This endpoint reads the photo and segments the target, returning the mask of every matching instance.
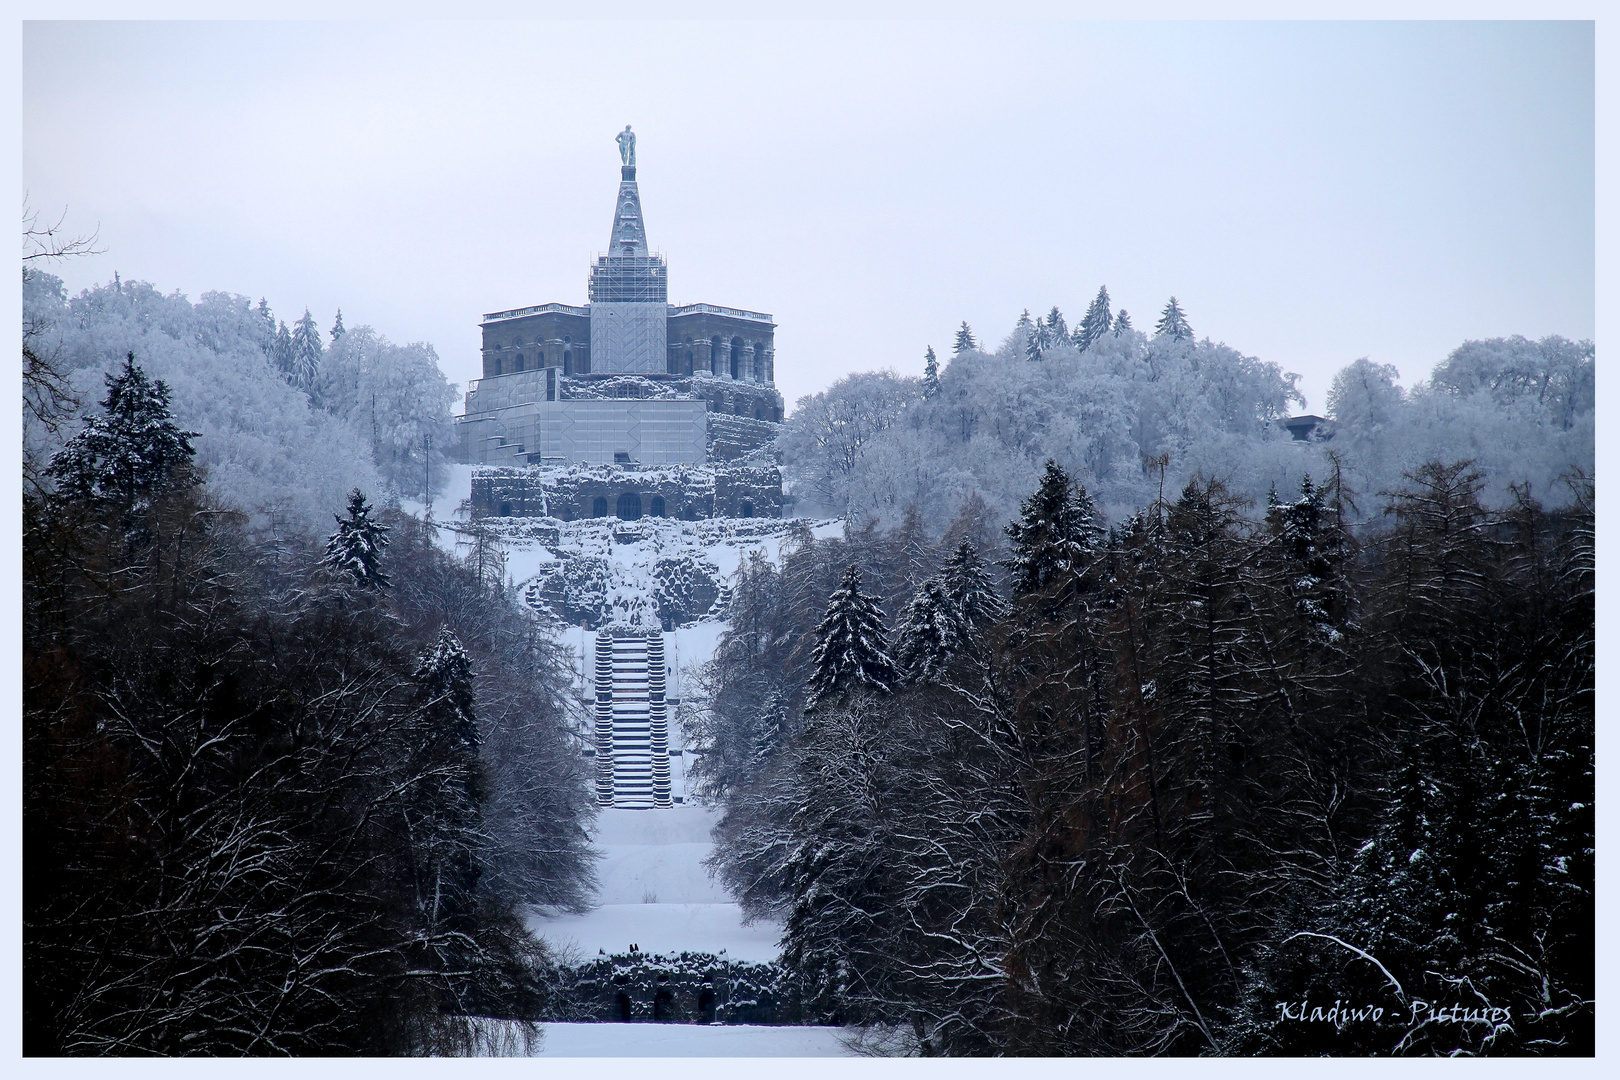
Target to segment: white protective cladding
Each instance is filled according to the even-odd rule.
[[[590,343],[591,369],[593,373],[663,374],[667,371],[668,343],[668,305],[663,300],[646,303],[590,303]]]

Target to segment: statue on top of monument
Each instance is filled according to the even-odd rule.
[[[631,126],[627,124],[623,132],[619,133],[616,138],[621,154],[622,163],[627,166],[636,166],[635,151],[636,135],[631,131]]]

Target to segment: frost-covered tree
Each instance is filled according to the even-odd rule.
[[[349,575],[362,588],[373,589],[386,587],[391,583],[381,567],[382,556],[389,543],[388,535],[390,528],[372,517],[372,509],[360,489],[353,489],[348,498],[347,517],[334,516],[337,523],[337,530],[329,537],[322,565],[332,570]]]
[[[322,345],[314,319],[306,307],[303,317],[298,321],[291,334],[292,352],[292,378],[295,385],[307,392],[313,392],[319,374],[322,351]]]
[[[976,350],[978,346],[969,324],[964,320],[957,331],[953,348],[953,355],[972,350]]]
[[[272,351],[275,367],[290,383],[296,383],[296,350],[292,335],[285,322],[281,321],[278,326]]]
[[[1194,334],[1183,310],[1173,295],[1165,306],[1155,327],[1155,334],[1177,341],[1193,341]]]
[[[939,379],[938,362],[934,351],[930,345],[925,353],[925,369],[923,377],[923,395],[926,398],[932,397],[939,392]]]
[[[807,713],[829,706],[857,692],[889,693],[897,683],[897,670],[888,648],[883,614],[875,597],[862,593],[860,570],[851,563],[828,601],[825,616],[815,630],[816,649],[812,659],[813,671],[808,684]]]
[[[1054,305],[1045,318],[1046,338],[1048,345],[1057,343],[1067,339],[1068,335],[1068,328],[1065,320],[1057,305]]]
[[[819,393],[800,398],[785,425],[779,443],[785,455],[800,463],[804,483],[798,493],[807,503],[841,514],[848,504],[850,486],[860,479],[866,446],[897,421],[907,407],[920,396],[920,380],[882,371],[845,377]]]
[[[345,331],[341,309],[337,310],[335,321],[332,328],[329,332],[332,343],[335,345],[340,338],[344,335]]]
[[[1396,420],[1405,397],[1403,389],[1398,385],[1399,371],[1394,365],[1374,363],[1364,357],[1341,369],[1334,377],[1327,396],[1328,415],[1345,429],[1371,433],[1382,429]]]
[[[1112,332],[1114,337],[1118,337],[1127,332],[1132,330],[1131,321],[1127,311],[1121,307],[1117,313],[1114,320]]]
[[[47,471],[56,482],[59,493],[70,499],[113,503],[128,508],[174,486],[197,482],[189,467],[195,454],[190,440],[199,433],[181,430],[171,417],[169,388],[160,380],[152,381],[130,352],[120,373],[106,376],[107,391],[101,414],[89,417],[83,429],[54,457]]]
[[[1110,330],[1113,322],[1110,310],[1110,301],[1106,286],[1102,286],[1086,312],[1074,335],[1074,343],[1077,349],[1083,352]]]

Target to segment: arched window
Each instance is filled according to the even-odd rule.
[[[694,370],[694,354],[692,349],[689,348],[685,350],[682,374],[689,376],[693,374]]]
[[[666,507],[664,497],[657,495],[651,497],[649,508],[649,516],[656,518],[662,518],[666,516]]]
[[[754,515],[754,507],[751,501],[744,501],[741,505],[741,517],[746,518],[752,518]]]
[[[565,351],[563,358],[563,372],[566,376],[574,374],[573,365],[573,355],[571,351]]]
[[[519,353],[516,357],[514,372],[521,372],[525,370],[525,354]]]
[[[621,992],[616,995],[616,1004],[618,1008],[619,1017],[622,1022],[629,1022],[632,1018],[632,1010],[631,1001],[627,993]]]
[[[731,342],[730,373],[733,380],[741,379],[741,364],[744,345],[741,339],[734,337]]]
[[[668,1021],[673,1019],[673,993],[666,988],[658,991],[655,996],[653,1012],[655,1021]]]
[[[606,497],[598,496],[593,500],[592,509],[592,518],[598,518],[606,517],[608,512],[608,505]]]
[[[642,515],[641,499],[637,493],[626,492],[620,495],[617,500],[616,515],[619,519],[629,521],[638,520]]]

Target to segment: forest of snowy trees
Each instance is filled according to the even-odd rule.
[[[462,1051],[476,1033],[467,1016],[508,1017],[532,1032],[553,960],[521,921],[530,906],[579,911],[589,905],[595,878],[585,828],[595,810],[567,710],[566,663],[499,574],[446,553],[425,523],[367,497],[410,490],[424,433],[440,432],[448,389],[427,347],[397,348],[363,327],[335,333],[323,349],[302,326],[287,364],[265,314],[238,298],[209,293],[198,305],[123,282],[64,302],[56,279],[25,272],[25,494],[23,510],[23,1046],[25,1054],[376,1054]]]
[[[1107,521],[1084,486],[1051,461],[999,543],[984,502],[971,503],[936,541],[914,508],[888,533],[871,523],[828,541],[801,531],[781,561],[745,564],[734,591],[732,625],[708,671],[698,777],[724,811],[711,864],[752,913],[786,919],[784,961],[813,1017],[886,1031],[890,1049],[927,1054],[1591,1054],[1593,1045],[1593,486],[1569,473],[1554,511],[1520,487],[1497,509],[1484,504],[1488,478],[1469,462],[1421,464],[1400,482],[1375,520],[1352,527],[1342,472],[1252,506],[1217,479],[1196,478]]]
[[[721,811],[711,867],[749,914],[784,920],[780,980],[807,1021],[858,1025],[883,1049],[920,1054],[1590,1054],[1594,1041],[1594,345],[1557,338],[1468,341],[1407,387],[1392,367],[1358,359],[1337,374],[1325,404],[1332,438],[1299,443],[1276,423],[1302,404],[1291,373],[1196,334],[1175,298],[1142,330],[1101,291],[1072,329],[1056,306],[987,351],[964,322],[945,363],[929,348],[923,378],[854,374],[799,402],[778,444],[800,508],[846,519],[837,539],[788,522],[779,561],[747,557],[730,587],[729,625],[691,703],[689,793]],[[557,960],[522,926],[526,908],[581,911],[591,900],[590,798],[569,715],[564,661],[489,558],[457,559],[397,503],[435,485],[445,457],[452,392],[429,345],[395,346],[369,327],[282,320],[240,295],[186,297],[119,280],[69,298],[56,277],[24,270],[23,1045],[28,1054],[332,1054],[455,1052],[468,1047],[467,1018],[556,1015]]]
[[[208,291],[195,304],[179,293],[163,294],[148,283],[116,280],[69,298],[59,278],[32,267],[23,276],[24,332],[37,356],[48,357],[72,396],[89,402],[101,393],[102,380],[132,350],[145,370],[168,385],[177,422],[197,433],[194,449],[213,490],[254,519],[295,531],[325,528],[351,488],[422,501],[425,482],[440,486],[451,442],[451,406],[456,396],[429,344],[395,345],[366,325],[344,328],[341,311],[324,335],[307,309],[290,330],[261,300]],[[74,430],[78,418],[69,414],[57,431],[25,410],[25,443],[33,459],[46,460]]]
[[[1105,288],[1071,333],[1058,307],[1035,319],[1026,311],[998,350],[984,349],[964,322],[943,370],[935,359],[921,380],[878,371],[851,375],[796,403],[781,441],[787,475],[800,512],[882,520],[890,528],[915,504],[936,536],[971,498],[984,499],[1003,521],[1017,511],[1017,495],[1036,484],[1044,461],[1054,459],[1088,488],[1102,510],[1117,519],[1157,497],[1161,481],[1173,491],[1198,474],[1221,479],[1231,491],[1261,502],[1270,488],[1295,489],[1304,477],[1340,468],[1353,490],[1371,497],[1399,486],[1403,474],[1429,461],[1474,460],[1486,476],[1485,498],[1493,506],[1506,505],[1516,482],[1550,498],[1560,497],[1557,479],[1573,466],[1591,474],[1594,454],[1594,346],[1553,336],[1537,342],[1514,338],[1467,342],[1439,362],[1430,376],[1402,387],[1396,368],[1359,359],[1337,373],[1323,406],[1332,423],[1330,441],[1297,442],[1275,422],[1304,406],[1294,375],[1222,343],[1196,339],[1186,311],[1172,297],[1150,331],[1134,330],[1124,310],[1111,314]],[[1166,454],[1166,475],[1153,463]]]

